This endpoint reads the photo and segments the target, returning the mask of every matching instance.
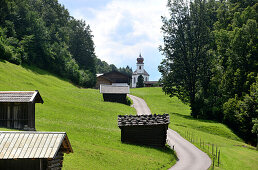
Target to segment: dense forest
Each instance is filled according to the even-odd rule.
[[[169,17],[162,17],[163,25],[162,29],[163,33],[164,45],[160,47],[161,52],[166,56],[159,67],[159,70],[162,74],[161,82],[164,84],[163,91],[170,96],[176,96],[182,101],[189,104],[191,108],[191,115],[195,118],[210,119],[225,123],[227,125],[248,143],[256,145],[257,139],[257,125],[258,111],[257,107],[258,101],[258,79],[257,75],[258,63],[258,31],[257,27],[258,15],[258,5],[257,1],[247,0],[222,0],[218,1],[214,0],[195,0],[188,4],[182,0],[168,1]]]
[[[73,18],[65,8],[55,0],[0,0],[0,58],[16,64],[21,64],[34,65],[70,80],[75,84],[84,87],[94,87],[96,80],[96,73],[101,72],[107,72],[113,70],[124,70],[130,73],[130,69],[126,68],[121,68],[117,69],[115,65],[110,65],[96,57],[94,43],[92,39],[93,37],[90,27],[85,21]]]

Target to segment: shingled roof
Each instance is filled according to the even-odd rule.
[[[129,92],[129,88],[128,84],[127,86],[122,85],[124,86],[112,85],[105,85],[101,84],[100,87],[100,93],[104,93],[115,94],[127,94],[131,93]]]
[[[67,136],[65,132],[47,132],[25,131],[27,132],[21,131],[0,131],[0,159],[11,159],[26,158],[24,159],[31,158],[46,158],[51,159],[55,158],[55,157],[61,147],[63,152],[68,153],[73,152],[73,151]]]
[[[118,115],[118,125],[119,127],[126,126],[149,125],[170,124],[169,115],[167,114],[160,115],[152,114],[150,115]]]
[[[40,97],[40,93],[36,90],[37,91],[0,91],[0,103],[7,102],[29,102],[42,103],[44,102],[41,96]]]

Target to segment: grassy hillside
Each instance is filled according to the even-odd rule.
[[[250,169],[251,170],[257,169],[258,165],[258,151],[256,151],[254,147],[247,145],[239,138],[228,128],[224,125],[213,121],[193,119],[190,115],[190,108],[179,101],[176,97],[170,98],[164,95],[161,88],[143,88],[139,89],[131,89],[132,94],[140,97],[144,99],[147,103],[153,113],[157,113],[161,114],[165,113],[169,113],[171,122],[169,126],[172,129],[178,132],[185,137],[187,132],[191,134],[192,138],[193,138],[197,141],[194,145],[199,146],[200,142],[199,141],[200,137],[205,142],[206,147],[205,151],[207,152],[207,142],[212,143],[216,145],[220,148],[221,152],[221,164],[220,169],[239,170]],[[209,148],[211,150],[211,144]]]
[[[176,161],[173,152],[168,149],[157,149],[124,144],[120,143],[120,130],[117,126],[117,114],[136,114],[135,110],[128,106],[114,103],[104,102],[98,90],[90,89],[81,89],[73,85],[46,72],[36,68],[27,66],[23,67],[14,65],[0,60],[0,90],[39,90],[45,104],[36,104],[36,129],[39,131],[66,131],[74,151],[74,154],[65,155],[64,169],[152,169],[168,168]]]

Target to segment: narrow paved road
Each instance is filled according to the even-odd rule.
[[[138,115],[144,114],[147,115],[151,114],[151,112],[149,108],[144,100],[138,97],[131,95],[128,94],[128,98],[129,96],[133,101],[133,103],[132,108],[133,106],[136,110]]]
[[[172,149],[174,145],[174,148],[177,154],[178,159],[179,159],[177,163],[174,166],[169,169],[171,170],[206,170],[210,167],[211,163],[211,160],[206,153],[203,152],[196,147],[192,144],[183,138],[176,132],[171,129],[168,129],[167,134],[168,146],[169,144]],[[138,115],[139,114],[151,114],[151,112],[146,103],[144,100],[138,97],[132,95],[128,95],[133,101],[133,106],[136,110]]]

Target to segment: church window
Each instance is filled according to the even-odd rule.
[[[141,70],[141,66],[139,66],[140,71]]]

